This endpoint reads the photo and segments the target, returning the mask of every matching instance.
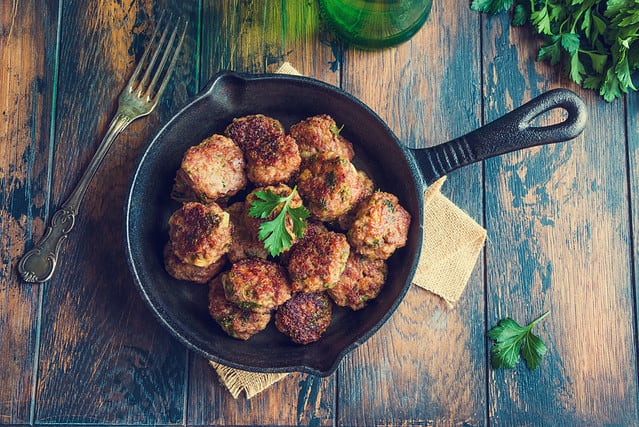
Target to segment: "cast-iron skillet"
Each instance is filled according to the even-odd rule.
[[[342,357],[372,336],[397,308],[411,283],[419,258],[422,241],[423,193],[425,186],[456,168],[517,149],[572,139],[582,132],[587,118],[585,104],[573,93],[562,88],[545,93],[492,123],[447,143],[426,149],[409,149],[401,143],[381,118],[360,101],[338,88],[309,78],[283,75],[251,75],[223,72],[210,81],[205,89],[161,128],[141,157],[133,176],[125,208],[125,232],[127,257],[136,284],[145,300],[162,324],[187,346],[209,359],[243,370],[266,372],[282,372],[299,371],[324,376],[332,374]],[[395,253],[389,261],[388,279],[380,295],[364,309],[356,312],[336,307],[330,328],[318,342],[305,346],[295,344],[276,330],[272,322],[266,330],[245,341],[229,338],[210,317],[207,310],[207,286],[176,281],[164,271],[162,249],[168,238],[168,217],[179,205],[168,197],[184,151],[213,133],[222,133],[233,118],[258,113],[279,119],[286,127],[309,116],[326,113],[331,115],[343,129],[341,133],[355,145],[356,166],[367,171],[379,188],[395,194],[412,216],[407,245]],[[562,123],[537,128],[531,121],[543,113],[557,108],[565,109],[568,115]]]

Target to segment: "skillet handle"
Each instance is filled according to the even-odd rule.
[[[439,178],[460,167],[503,154],[525,148],[570,140],[578,136],[585,127],[588,116],[586,106],[579,96],[567,89],[555,89],[544,93],[518,108],[488,124],[454,140],[433,147],[411,150],[421,170],[424,181],[428,186]],[[535,126],[531,122],[540,115],[558,108],[564,109],[567,113],[565,120],[559,123],[546,126]]]

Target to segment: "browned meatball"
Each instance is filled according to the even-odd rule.
[[[260,258],[265,259],[268,257],[268,253],[264,246],[264,243],[258,240],[257,234],[247,227],[245,223],[246,212],[245,211],[245,203],[241,202],[237,202],[225,209],[229,213],[232,226],[232,241],[227,256],[230,262],[234,263],[242,259],[249,258]]]
[[[284,268],[278,264],[265,260],[253,258],[238,261],[233,264],[230,271],[222,275],[222,283],[228,300],[245,309],[260,312],[268,312],[287,301],[291,295],[291,288]]]
[[[292,282],[293,291],[317,292],[332,288],[337,282],[345,267],[350,251],[350,247],[344,234],[330,231],[313,233],[298,242],[291,251],[288,265],[288,269]]]
[[[164,256],[165,269],[171,276],[179,280],[189,281],[201,284],[207,283],[216,275],[221,271],[228,261],[225,256],[205,267],[200,267],[189,263],[185,263],[176,256],[173,250],[171,242],[168,242],[165,246],[163,254]]]
[[[360,199],[360,195],[363,190],[363,182],[361,176],[351,162],[332,153],[320,153],[310,159],[298,176],[298,185],[300,193],[306,202],[312,218],[322,221],[333,221],[345,214],[354,207],[355,203]]]
[[[355,214],[360,203],[372,195],[374,191],[374,184],[371,178],[363,171],[358,171],[358,176],[359,174],[361,192],[359,198],[354,203],[354,207],[346,213],[337,218],[333,225],[340,229],[345,231],[349,229],[354,220]]]
[[[247,175],[249,180],[253,183],[261,186],[290,181],[294,175],[298,172],[301,162],[301,158],[299,154],[298,147],[294,139],[289,136],[282,136],[272,140],[259,141],[252,144],[246,144],[244,151],[245,158],[247,162]]]
[[[245,201],[246,204],[244,222],[245,220],[245,225],[250,233],[256,236],[258,235],[260,225],[264,222],[271,221],[277,217],[281,211],[281,207],[277,208],[266,218],[256,218],[249,215],[250,206],[257,198],[256,193],[263,191],[271,191],[275,194],[281,197],[288,197],[293,190],[288,185],[282,184],[277,184],[279,185],[256,188],[248,194]],[[293,237],[291,245],[297,240],[297,236],[294,234],[293,223],[290,217],[287,215],[285,222],[285,226],[290,235]],[[289,204],[290,208],[296,208],[302,206],[303,202],[298,192],[296,191]]]
[[[283,126],[278,120],[261,114],[257,114],[234,119],[232,123],[227,127],[225,133],[237,143],[243,151],[247,164],[247,176],[250,181],[259,186],[269,185],[289,181],[299,169],[301,161],[298,146],[295,140],[285,134]]]
[[[278,309],[275,315],[275,324],[278,330],[291,338],[293,342],[305,345],[319,340],[330,324],[332,316],[332,306],[329,298],[324,292],[318,293],[311,293],[299,292],[294,294],[287,302]]]
[[[206,139],[196,146],[190,147],[185,153],[181,162],[181,166],[176,175],[176,181],[171,196],[180,200],[189,200],[192,196],[203,202],[211,202],[223,197],[234,195],[246,185],[245,162],[242,150],[230,138],[216,134]]]
[[[192,264],[199,267],[206,267],[220,259],[228,251],[231,241],[231,226],[228,213],[224,212],[220,206],[214,203],[207,205],[197,202],[188,202],[172,214],[169,220],[169,235],[175,255],[183,262]]]
[[[243,340],[249,339],[250,337],[266,328],[271,318],[271,313],[259,313],[252,311],[242,309],[227,300],[221,282],[219,275],[209,283],[210,288],[208,296],[209,302],[209,312],[211,316],[221,327],[224,331],[232,337]]]
[[[358,310],[364,308],[367,302],[377,296],[385,282],[387,271],[387,267],[384,260],[375,260],[363,257],[361,255],[351,252],[347,262],[346,267],[337,284],[333,288],[328,290],[328,293],[335,303],[340,306],[347,306],[354,310]]]
[[[279,120],[260,114],[255,114],[234,119],[227,127],[224,134],[230,137],[244,152],[249,147],[257,142],[270,141],[275,140],[285,135],[285,131],[283,126]]]
[[[295,246],[306,239],[310,238],[313,234],[321,232],[327,232],[328,230],[324,224],[313,220],[306,221],[307,222],[303,237],[295,242],[292,246],[290,250],[284,252],[278,256],[278,262],[284,266],[288,266],[290,255]]]
[[[396,249],[403,247],[406,243],[411,218],[409,213],[400,205],[396,196],[389,193],[378,191],[359,205],[352,225],[348,232],[349,241],[356,252],[367,257],[377,259],[388,259]]]
[[[296,140],[300,150],[300,155],[305,160],[320,152],[333,152],[342,157],[351,160],[354,156],[354,151],[351,143],[339,134],[340,130],[337,126],[333,118],[326,114],[322,114],[308,118],[291,126],[289,133]]]

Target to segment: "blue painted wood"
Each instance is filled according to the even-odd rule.
[[[28,423],[32,421],[31,414],[33,379],[37,369],[39,321],[38,315],[42,294],[42,287],[24,287],[18,277],[16,265],[27,244],[43,232],[42,217],[47,216],[49,178],[48,174],[49,138],[51,123],[51,106],[55,82],[53,56],[24,54],[37,47],[47,46],[55,50],[56,21],[58,12],[54,2],[28,1],[15,8],[10,2],[0,2],[0,103],[0,144],[2,148],[0,159],[0,299],[0,423]]]
[[[34,417],[36,422],[61,423],[91,423],[170,424],[184,422],[184,400],[186,384],[186,350],[163,329],[144,305],[135,288],[124,257],[122,234],[122,215],[125,195],[135,161],[155,129],[195,91],[196,27],[191,27],[179,68],[167,90],[169,94],[151,117],[135,123],[116,141],[94,178],[86,196],[74,229],[66,243],[58,270],[46,288],[43,305],[40,349]],[[60,45],[52,192],[55,205],[64,199],[93,154],[114,111],[117,97],[141,55],[151,27],[165,7],[186,16],[192,22],[197,22],[197,2],[139,2],[134,4],[66,2],[61,19]]]
[[[511,29],[506,15],[489,18],[468,10],[468,4],[435,3],[431,19],[410,43],[380,52],[343,51],[319,21],[315,2],[186,1],[46,2],[33,0],[0,4],[0,89],[5,107],[0,107],[0,171],[2,262],[0,281],[0,424],[169,425],[635,425],[638,418],[637,341],[639,189],[639,98],[635,92],[609,105],[593,92],[576,88],[558,69],[534,62],[537,40],[525,29]],[[295,373],[250,400],[232,399],[205,360],[187,350],[160,327],[136,293],[122,252],[121,207],[133,164],[152,132],[216,72],[226,68],[251,72],[273,71],[287,59],[303,73],[340,86],[361,98],[387,120],[397,135],[411,147],[428,146],[466,133],[548,89],[563,86],[577,91],[585,100],[592,118],[583,136],[570,143],[527,150],[452,172],[443,192],[489,230],[486,248],[460,301],[452,308],[421,289],[412,288],[394,316],[373,338],[347,357],[336,374],[324,379]],[[188,17],[193,24],[175,78],[156,114],[132,126],[117,142],[95,179],[74,232],[65,246],[65,260],[53,280],[43,287],[24,287],[12,269],[24,247],[43,232],[42,218],[63,199],[92,154],[115,107],[115,98],[141,52],[148,26],[165,6]],[[549,308],[552,314],[534,329],[550,349],[536,372],[521,364],[512,370],[496,371],[489,366],[490,343],[484,333],[506,315],[525,324]],[[57,11],[61,10],[59,73],[55,78]]]
[[[626,127],[628,143],[628,160],[629,168],[628,172],[629,180],[629,188],[631,224],[631,236],[633,245],[632,250],[634,280],[635,312],[639,302],[639,200],[639,93],[635,92],[626,96]],[[639,330],[639,323],[635,324],[635,330]],[[639,322],[636,316],[635,314],[635,322]]]
[[[487,311],[488,327],[494,326],[500,318],[509,316],[524,325],[549,309],[552,313],[534,330],[548,345],[548,353],[538,370],[531,372],[522,362],[513,370],[489,371],[489,415],[492,425],[582,425],[586,424],[631,425],[637,421],[637,370],[635,360],[635,328],[627,188],[625,125],[623,103],[607,104],[594,93],[578,89],[547,64],[534,63],[535,44],[533,39],[526,40],[522,30],[512,30],[506,16],[486,20],[484,60],[486,89],[485,112],[488,121],[541,92],[557,85],[579,91],[586,102],[591,118],[584,134],[573,142],[524,151],[487,161],[485,173],[487,245],[486,249]],[[559,120],[556,114],[548,120]]]

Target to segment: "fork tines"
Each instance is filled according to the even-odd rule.
[[[149,102],[160,97],[166,86],[182,46],[188,25],[188,22],[179,17],[171,32],[172,15],[166,18],[164,12],[160,18],[147,47],[127,86],[130,93],[136,91],[137,96]],[[138,80],[139,76],[144,71],[142,77]],[[157,35],[164,26],[161,34]]]

